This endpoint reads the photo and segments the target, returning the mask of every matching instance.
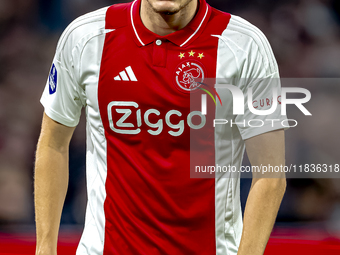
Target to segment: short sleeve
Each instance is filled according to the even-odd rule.
[[[242,68],[239,84],[244,96],[244,114],[236,115],[235,122],[236,122],[241,135],[244,140],[260,134],[280,129],[287,129],[287,117],[281,114],[281,85],[278,67],[277,63],[269,43],[263,33],[256,28],[254,38],[246,60]],[[268,111],[268,114],[264,114],[264,111]],[[262,114],[258,114],[260,110]]]
[[[76,80],[72,55],[72,46],[59,42],[50,71],[47,82],[40,101],[44,107],[46,114],[52,119],[66,126],[73,127],[77,125],[79,121],[83,104],[81,98],[80,87]]]

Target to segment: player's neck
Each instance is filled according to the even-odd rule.
[[[187,5],[177,13],[173,14],[158,13],[153,10],[147,1],[141,1],[141,5],[140,12],[141,19],[146,28],[155,33],[161,36],[164,36],[174,32],[183,28],[193,19],[196,13],[198,6],[198,0],[193,0]]]

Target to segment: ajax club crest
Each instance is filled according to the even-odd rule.
[[[180,63],[175,70],[175,82],[177,86],[178,86],[185,91],[189,92],[194,90],[198,88],[200,86],[200,82],[203,82],[204,78],[204,71],[201,65],[196,61],[191,60],[187,60]]]

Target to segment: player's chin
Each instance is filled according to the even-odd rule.
[[[170,14],[168,15],[174,14],[180,11],[180,6],[178,6],[172,2],[166,2],[161,1],[154,4],[153,3],[153,8],[157,13],[166,14]]]

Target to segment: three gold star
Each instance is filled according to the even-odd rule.
[[[192,49],[189,53],[188,51],[189,57],[195,57],[196,51],[195,53]],[[185,57],[185,53],[179,52],[181,53],[177,56],[181,59]],[[197,59],[198,58],[203,59],[201,58],[205,57],[203,53],[202,51],[202,53],[198,53]]]

